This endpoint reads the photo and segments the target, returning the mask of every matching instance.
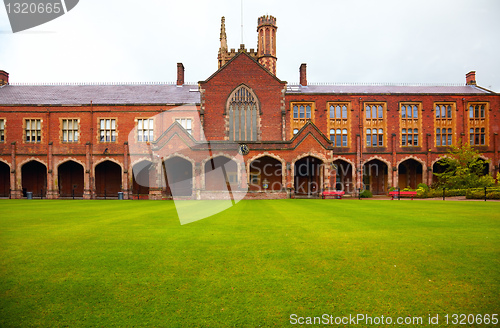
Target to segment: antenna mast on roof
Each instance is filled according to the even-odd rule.
[[[243,37],[243,0],[241,0],[241,44],[244,44]]]

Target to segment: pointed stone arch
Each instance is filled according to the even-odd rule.
[[[25,160],[19,164],[21,173],[21,188],[23,192],[23,196],[26,196],[26,192],[32,192],[34,197],[42,197],[46,196],[47,190],[47,165],[42,161],[36,158],[31,158]]]
[[[249,190],[254,191],[282,191],[286,185],[286,162],[280,157],[274,154],[267,152],[256,155],[249,160],[247,162],[248,182]],[[255,163],[256,161],[262,159],[259,163]]]
[[[56,169],[55,176],[57,176],[57,188],[60,197],[83,197],[85,188],[86,190],[88,186],[85,186],[85,166],[82,162],[77,160],[73,158],[66,158],[57,164]]]
[[[377,194],[381,195],[386,193],[393,182],[392,175],[392,166],[390,162],[382,157],[376,155],[370,157],[363,162],[362,169],[362,180],[364,188],[370,190],[373,194]],[[379,167],[377,161],[385,165]]]
[[[6,161],[0,159],[0,197],[10,197],[11,187],[10,182],[10,176],[11,168],[10,164]]]
[[[259,100],[252,88],[243,83],[232,90],[227,99],[224,112],[225,116],[226,134],[226,140],[235,141],[255,141],[260,140],[260,124],[261,108]]]

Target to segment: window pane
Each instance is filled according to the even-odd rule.
[[[372,108],[372,117],[373,119],[377,118],[377,109],[375,105],[373,105]]]
[[[111,120],[111,128],[114,130],[116,127],[116,122],[113,118],[113,120]]]
[[[408,145],[412,145],[413,139],[412,137],[414,136],[411,134],[409,134],[408,137]]]
[[[0,130],[3,130],[4,128],[4,120],[0,120]]]
[[[479,105],[476,105],[475,108],[475,118],[479,118]]]
[[[306,106],[306,118],[311,118],[311,106],[307,105],[309,106]]]
[[[436,114],[436,118],[440,118],[440,110],[438,105],[436,105],[436,109],[435,110]]]
[[[438,134],[436,137],[436,145],[439,146],[441,145],[441,136]]]
[[[378,118],[383,118],[383,108],[382,106],[378,106]]]
[[[473,106],[470,106],[469,109],[469,118],[473,118],[474,114],[473,116]]]
[[[440,134],[440,128],[437,128],[436,130],[436,134]]]
[[[372,146],[371,145],[371,135],[369,135],[367,134],[366,142],[368,147]]]
[[[101,130],[100,133],[100,141],[103,142],[104,142],[104,134],[105,134],[104,130]]]
[[[67,120],[63,120],[63,129],[67,129]]]
[[[305,109],[303,105],[301,105],[300,108],[300,118],[304,118],[305,116]]]
[[[418,108],[415,104],[413,107],[413,118],[418,118]]]
[[[343,132],[341,133],[346,135],[347,133],[347,129],[343,129],[342,131]]]
[[[342,135],[338,134],[336,136],[336,147],[341,147],[341,136]]]
[[[73,140],[72,136],[73,138],[71,131],[68,136],[68,141],[70,142],[74,141]]]
[[[367,133],[366,131],[367,134],[371,134],[371,129],[367,129]]]
[[[412,129],[408,129],[408,133],[410,134],[414,133],[412,132],[413,130]]]
[[[111,128],[111,124],[109,119],[107,119],[106,122],[106,129],[110,129]]]
[[[383,134],[383,129],[379,129],[378,133],[381,134]]]
[[[67,132],[65,129],[63,132],[63,140],[64,142],[68,141]]]
[[[485,107],[483,104],[481,107],[481,118],[485,118]]]
[[[404,104],[401,108],[401,112],[402,118],[406,118],[406,107]]]
[[[402,134],[402,145],[405,146],[406,144],[406,134]]]
[[[441,108],[441,118],[445,118],[446,116],[446,110],[444,105],[442,105]]]
[[[77,142],[79,138],[79,132],[77,131],[75,131],[74,141]]]
[[[143,121],[144,120],[140,119],[138,121],[138,129],[141,130],[143,129]]]
[[[378,135],[379,139],[378,145],[381,146],[383,146],[383,136],[384,135],[380,134]]]
[[[371,118],[371,113],[369,105],[368,107],[367,105],[365,109],[366,113],[366,118]]]
[[[192,129],[192,120],[190,119],[188,119],[186,123],[187,125],[187,129]],[[149,127],[152,128],[152,125]]]
[[[340,118],[341,116],[341,109],[339,105],[337,105],[336,108],[336,118]]]
[[[373,147],[377,146],[377,136],[376,134],[372,134],[372,146],[375,146]]]
[[[76,131],[79,127],[79,123],[78,120],[75,120],[74,123],[74,127]]]
[[[336,132],[336,134],[341,134],[341,129],[337,129]]]
[[[447,107],[447,118],[451,118],[452,116],[452,112],[451,107],[449,104]]]
[[[296,118],[294,119],[298,118],[298,106],[294,105],[293,108],[293,118]]]
[[[406,134],[406,129],[402,129],[402,134]]]
[[[294,135],[298,133],[298,129],[294,129],[293,132]]]
[[[343,135],[342,136],[342,145],[343,147],[347,147],[347,135],[345,134]]]
[[[485,134],[483,134],[485,133],[481,134],[481,145],[485,145]]]
[[[448,136],[448,145],[452,145],[452,136],[450,133]]]
[[[105,120],[100,120],[100,129],[103,130],[105,129]]]
[[[330,105],[330,114],[329,112],[330,118],[334,118],[334,106],[332,105]]]
[[[73,120],[69,120],[68,125],[68,129],[72,130],[73,128]]]
[[[347,118],[347,107],[344,105],[342,108],[342,118]]]
[[[413,139],[414,143],[414,146],[418,146],[418,134],[414,134],[414,141]]]
[[[451,134],[452,133],[452,129],[448,129],[448,134]],[[444,134],[444,129],[443,132]]]
[[[37,130],[41,130],[41,121],[39,120],[37,120]]]

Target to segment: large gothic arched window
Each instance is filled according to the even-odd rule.
[[[258,130],[257,127],[259,114],[258,107],[258,100],[252,91],[247,86],[241,86],[234,91],[229,97],[227,104],[227,111],[226,109],[228,124],[228,139],[232,141],[257,141]]]

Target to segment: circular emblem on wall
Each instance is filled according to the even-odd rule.
[[[238,150],[239,154],[243,155],[247,155],[249,152],[250,151],[248,146],[246,144],[242,144],[240,145]]]

